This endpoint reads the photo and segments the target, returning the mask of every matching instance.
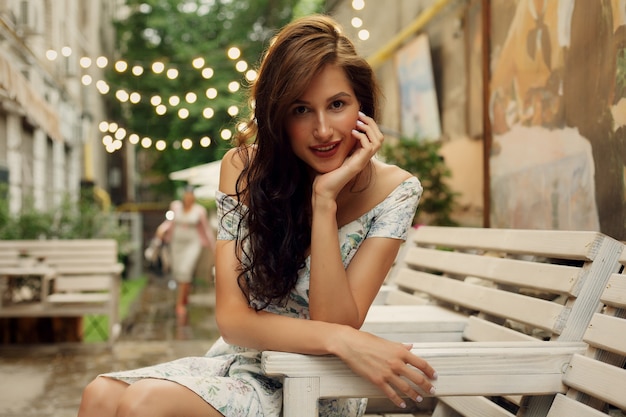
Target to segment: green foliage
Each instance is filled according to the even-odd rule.
[[[388,162],[399,166],[415,175],[421,182],[424,190],[414,222],[423,224],[453,226],[458,225],[451,217],[455,204],[456,195],[446,183],[445,179],[452,175],[439,153],[441,143],[437,141],[404,138],[400,138],[397,143],[384,145],[381,151],[381,155]]]
[[[126,0],[128,15],[114,23],[116,30],[116,45],[120,53],[119,59],[127,61],[129,68],[123,72],[117,72],[111,68],[106,75],[112,92],[108,95],[112,119],[129,132],[167,142],[165,152],[137,147],[138,152],[148,153],[152,171],[141,174],[164,179],[154,182],[161,193],[173,194],[175,186],[166,176],[170,172],[220,159],[231,145],[221,139],[220,132],[226,128],[233,130],[238,119],[246,114],[245,94],[249,83],[235,67],[236,61],[243,60],[253,69],[257,67],[262,53],[276,30],[291,20],[295,13],[311,13],[321,11],[324,2],[319,0],[218,0],[214,1],[196,0]],[[120,89],[141,94],[142,100],[137,104],[121,103],[115,99],[114,93]],[[172,81],[164,73],[156,74],[149,68],[154,61],[163,62],[167,68],[177,68],[179,76]],[[213,69],[213,77],[204,79],[200,71],[192,66],[192,61],[199,56],[205,60],[205,66]],[[157,115],[149,99],[156,95],[160,96],[168,109],[165,115]],[[234,45],[241,50],[241,57],[233,61],[227,57],[227,50]],[[183,138],[189,138],[194,142],[191,150],[183,150],[179,145]],[[234,93],[229,91],[228,84],[237,80],[243,87]],[[200,146],[199,141],[204,135],[212,139],[212,145],[206,148]],[[136,77],[130,70],[136,64],[144,68],[144,73]],[[169,105],[168,98],[177,95],[182,101],[177,107]],[[218,93],[216,98],[210,100],[206,95],[207,88],[215,88]],[[195,92],[197,102],[187,103],[184,96],[189,92]],[[181,106],[189,110],[189,117],[182,119],[177,114]],[[208,107],[214,109],[214,116],[208,119],[203,116],[203,110]],[[233,105],[239,109],[239,115],[233,117],[226,111]]]
[[[115,239],[118,243],[120,256],[126,255],[132,250],[130,242],[130,232],[127,227],[120,225],[114,212],[103,210],[85,192],[77,202],[67,198],[56,208],[51,210],[37,210],[31,200],[26,201],[21,211],[15,215],[10,213],[7,200],[0,201],[0,240],[33,239],[67,239],[90,238],[108,238]]]

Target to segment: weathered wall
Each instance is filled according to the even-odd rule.
[[[600,230],[623,241],[626,237],[626,0],[577,1],[573,0],[491,0],[490,44],[489,53],[491,75],[488,111],[492,136],[489,149],[489,225],[498,227]],[[453,172],[452,187],[461,193],[458,217],[463,224],[482,224],[483,145],[482,24],[482,0],[451,1],[423,30],[429,37],[442,130],[443,154]],[[366,56],[373,53],[414,20],[432,1],[367,2],[364,11],[352,11],[350,1],[339,2],[332,13],[350,30],[350,17],[360,14],[373,37],[358,45]],[[390,59],[377,69],[387,98],[382,123],[391,130],[400,130],[400,99],[394,60]]]

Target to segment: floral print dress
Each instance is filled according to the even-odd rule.
[[[102,375],[131,383],[146,378],[160,378],[178,383],[193,391],[226,417],[280,417],[282,407],[282,384],[280,379],[264,376],[261,371],[261,351],[230,345],[220,337],[204,356],[182,358],[169,362],[133,370],[107,373]],[[343,263],[346,268],[362,242],[368,237],[381,237],[405,240],[422,192],[422,187],[417,178],[411,177],[403,182],[380,203],[358,219],[340,228],[339,235]],[[310,273],[309,260],[299,273],[297,284],[284,305],[269,305],[266,310],[278,314],[305,319],[309,319],[308,304],[308,293]],[[234,199],[218,191],[217,195],[219,226],[217,240],[234,240],[237,227],[243,217],[233,210],[236,204]],[[325,399],[320,401],[319,415],[325,417],[360,417],[365,413],[367,399]]]

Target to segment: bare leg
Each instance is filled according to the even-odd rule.
[[[176,305],[176,311],[178,323],[180,325],[186,325],[188,317],[187,312],[187,307],[188,301],[191,285],[191,283],[178,283],[178,289]]]
[[[99,377],[90,384],[85,390],[81,404],[78,417],[196,417],[224,417],[217,411],[196,394],[187,388],[174,382],[156,379],[145,379],[129,385],[119,381],[104,377]]]
[[[118,417],[210,417],[224,417],[217,411],[200,397],[186,387],[170,381],[155,379],[144,379],[129,386],[123,397],[118,410]]]
[[[78,413],[78,417],[112,417],[116,415],[116,411],[120,400],[129,385],[121,381],[104,377],[98,377],[89,384],[84,389]]]

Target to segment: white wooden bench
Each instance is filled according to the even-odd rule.
[[[626,414],[626,371],[624,367],[626,363],[626,270],[621,270],[623,274],[615,274],[611,277],[601,298],[604,305],[603,309],[594,315],[584,335],[584,340],[589,346],[586,354],[575,354],[565,372],[563,380],[568,389],[566,393],[557,395],[548,412],[548,417],[602,417],[617,416]],[[626,269],[626,250],[622,253],[621,262]]]
[[[89,315],[104,315],[108,317],[108,342],[114,341],[120,333],[121,327],[119,317],[120,282],[123,266],[118,260],[117,242],[112,239],[72,239],[70,240],[16,240],[0,241],[0,252],[18,252],[17,268],[22,267],[40,266],[48,268],[54,272],[43,277],[41,285],[41,292],[38,302],[0,306],[0,317],[81,317]],[[98,326],[95,320],[91,325]],[[96,327],[95,331],[103,330]]]
[[[505,410],[484,397],[471,397],[473,393],[503,396],[515,407],[523,398],[512,394],[541,395],[542,399],[564,390],[564,386],[553,391],[528,390],[520,381],[529,378],[537,383],[546,368],[525,366],[508,351],[501,351],[501,343],[510,343],[513,350],[520,349],[526,354],[552,357],[550,350],[570,342],[578,347],[588,323],[600,307],[600,296],[611,274],[618,271],[622,244],[600,233],[586,232],[428,227],[423,226],[413,233],[391,274],[392,284],[398,287],[386,296],[388,305],[372,306],[362,329],[382,336],[405,342],[418,342],[413,349],[449,373],[437,382],[439,399],[462,402],[471,415],[490,415],[476,409],[475,403]],[[382,397],[381,393],[356,377],[337,358],[301,356],[286,353],[264,352],[263,365],[266,373],[284,377],[284,416],[316,416],[317,399],[328,397]],[[431,356],[429,343],[435,343],[434,352],[445,348],[444,342],[448,342],[451,350],[460,347],[469,350],[458,359],[468,367],[445,368],[448,358],[441,365]],[[485,368],[469,369],[479,362],[471,349],[487,349],[475,355],[485,355],[486,361],[503,365],[496,367],[502,375],[485,375]],[[456,395],[447,387],[452,378],[460,385]],[[536,349],[538,341],[544,350]],[[561,375],[551,375],[560,380]]]

